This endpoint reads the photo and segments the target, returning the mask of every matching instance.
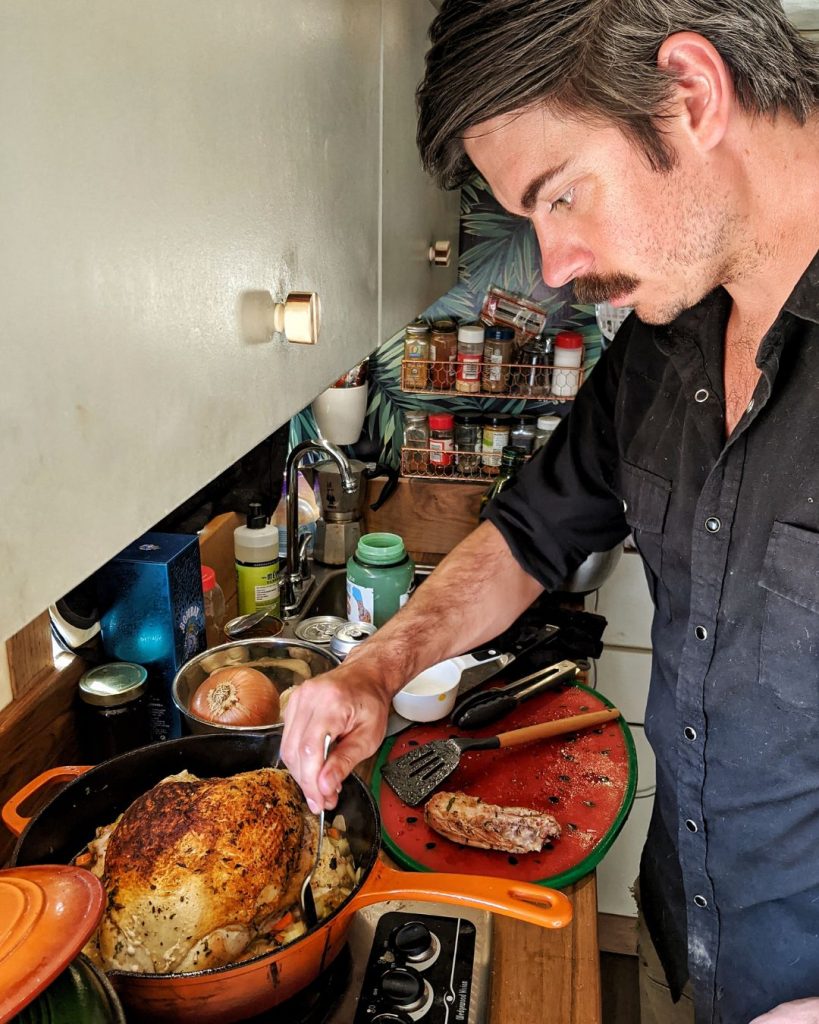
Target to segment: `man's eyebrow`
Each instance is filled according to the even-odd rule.
[[[521,201],[521,206],[527,213],[533,211],[539,194],[544,185],[548,183],[563,171],[567,165],[568,161],[563,161],[562,163],[546,170],[531,181],[522,196]]]

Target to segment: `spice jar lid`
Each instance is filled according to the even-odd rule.
[[[201,569],[201,575],[203,591],[205,593],[215,588],[216,584],[216,577],[215,570],[208,566],[202,564]]]
[[[427,420],[427,412],[424,410],[407,410],[405,413],[405,420],[411,420],[415,422]]]
[[[554,343],[556,347],[574,349],[583,347],[583,337],[579,332],[562,332],[557,334]]]
[[[479,343],[483,343],[485,335],[484,328],[481,324],[468,324],[459,326],[458,333],[458,340],[463,342],[475,344]]]
[[[548,414],[537,417],[537,428],[541,430],[554,430],[560,422],[561,417],[554,415]]]
[[[509,414],[499,413],[487,413],[484,418],[484,423],[487,425],[500,426],[508,426],[510,422],[511,418]]]
[[[429,414],[429,423],[431,428],[434,429],[444,430],[453,428],[454,422],[454,415],[447,413]]]
[[[514,339],[515,333],[513,329],[508,327],[502,327],[492,326],[485,329],[485,340],[509,341]]]
[[[479,413],[459,413],[455,415],[455,425],[477,425],[483,421],[483,415]]]
[[[451,319],[445,318],[444,319],[434,320],[431,326],[432,331],[436,333],[451,334],[457,332],[457,325],[455,321]]]
[[[429,326],[427,322],[422,320],[417,320],[407,325],[405,329],[405,334],[412,335],[424,335],[429,333]]]
[[[116,662],[97,666],[84,673],[79,682],[79,696],[84,703],[96,706],[116,706],[135,700],[144,693],[147,679],[147,671],[142,665],[125,662]]]

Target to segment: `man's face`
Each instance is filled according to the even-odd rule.
[[[595,125],[564,116],[557,117],[540,106],[489,120],[469,130],[464,141],[467,155],[491,186],[498,201],[511,213],[530,218],[540,246],[543,278],[551,288],[573,281],[578,300],[634,307],[645,323],[668,323],[720,284],[729,282],[734,268],[730,259],[733,220],[726,189],[719,189],[713,163],[692,151],[686,140],[667,136],[677,155],[677,165],[669,172],[654,172],[637,146],[615,127]]]

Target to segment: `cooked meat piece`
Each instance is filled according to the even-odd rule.
[[[163,781],[130,805],[108,838],[103,875],[109,901],[100,929],[100,951],[105,968],[156,973],[188,971],[220,966],[238,958],[255,936],[257,924],[296,902],[300,885],[313,860],[316,830],[304,828],[308,813],[298,786],[286,770],[262,769],[229,777],[187,781]]]
[[[433,829],[453,841],[475,847],[515,853],[535,852],[540,850],[548,839],[560,837],[561,831],[558,822],[550,814],[523,807],[507,807],[485,803],[478,798],[459,792],[439,792],[431,797],[425,806],[425,821]]]

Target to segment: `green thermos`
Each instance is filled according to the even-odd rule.
[[[390,533],[369,533],[360,537],[354,552],[347,561],[347,617],[349,621],[373,623],[377,628],[382,625],[405,604],[412,588],[415,565],[406,552],[401,536]]]

